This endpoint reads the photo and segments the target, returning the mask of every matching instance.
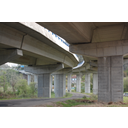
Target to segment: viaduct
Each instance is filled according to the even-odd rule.
[[[93,73],[93,79],[94,84],[93,90],[94,94],[98,94],[98,101],[108,102],[112,101],[115,102],[119,101],[123,101],[123,63],[127,61],[128,57],[127,52],[128,54],[128,23],[108,22],[96,22],[92,23],[84,22],[42,22],[32,23],[26,22],[18,23],[16,22],[9,23],[0,23],[0,60],[1,58],[0,64],[3,64],[7,62],[11,62],[29,65],[25,67],[25,71],[38,75],[38,97],[51,97],[51,74],[55,76],[55,97],[62,97],[65,93],[65,75],[68,74],[68,91],[71,92],[71,74],[73,73],[77,74],[77,92],[81,92],[80,87],[81,80],[81,76],[84,72],[85,76],[85,92],[88,93],[90,92],[90,73]],[[67,41],[70,45],[68,46],[61,42],[59,42],[53,37],[52,32],[58,35]],[[78,64],[79,60],[75,54],[83,55],[84,61],[82,64]],[[49,32],[48,30],[53,31]]]

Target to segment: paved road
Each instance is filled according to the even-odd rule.
[[[83,98],[81,97],[85,96],[85,94],[79,93],[71,93],[73,94],[72,97],[66,98],[53,98],[39,99],[23,99],[9,100],[4,100],[0,101],[0,107],[32,107],[37,106],[44,105],[48,103],[56,102],[61,101],[65,101],[69,99],[74,99]]]

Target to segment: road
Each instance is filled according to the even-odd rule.
[[[50,103],[58,102],[61,101],[65,101],[69,99],[78,99],[83,97],[84,95],[85,97],[85,94],[79,93],[72,93],[72,97],[66,98],[46,98],[38,99],[40,98],[34,99],[22,99],[8,100],[4,100],[0,101],[0,107],[32,107],[44,105]]]

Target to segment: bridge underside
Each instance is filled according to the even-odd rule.
[[[69,43],[70,43],[70,51],[77,54],[83,55],[85,62],[97,63],[98,69],[98,100],[101,101],[108,102],[113,101],[111,102],[119,101],[123,101],[123,59],[128,59],[128,23],[118,22],[65,22],[60,22],[52,23],[41,22],[37,23],[47,28],[53,32],[57,34],[63,38]],[[93,68],[95,67],[94,65]]]

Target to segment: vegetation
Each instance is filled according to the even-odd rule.
[[[23,76],[16,71],[12,69],[7,69],[5,70],[1,69],[0,72],[0,99],[10,99],[15,98],[13,99],[18,98],[24,98],[33,97],[37,97],[37,89],[35,87],[35,83],[30,83],[30,85],[27,84],[27,80],[23,78]]]
[[[60,102],[55,103],[59,106],[64,107],[70,107],[78,105],[85,105],[94,103],[97,99],[97,96],[96,95],[92,95],[89,97],[84,96],[82,99],[77,99],[69,100],[61,102]]]

